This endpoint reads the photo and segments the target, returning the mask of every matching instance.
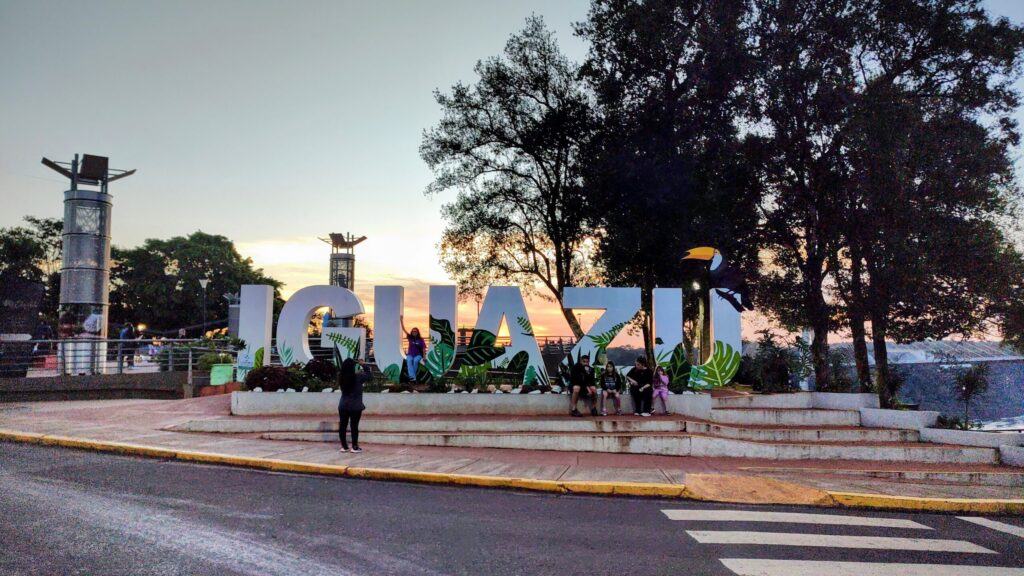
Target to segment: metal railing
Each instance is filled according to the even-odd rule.
[[[87,338],[45,340],[10,340],[0,341],[0,377],[37,377],[74,376],[197,370],[205,354],[221,354],[229,356],[222,359],[233,363],[236,352],[226,343],[214,340],[180,339],[138,339],[130,340]]]

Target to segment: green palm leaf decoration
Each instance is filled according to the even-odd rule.
[[[597,353],[596,356],[600,357],[601,355],[606,353],[607,348],[622,329],[628,323],[622,322],[613,326],[608,330],[601,334],[588,336],[595,345],[597,349]]]
[[[690,383],[693,388],[705,389],[725,386],[732,380],[739,368],[741,357],[740,353],[724,342],[715,340],[713,353],[710,359],[702,365],[693,366],[691,370]]]
[[[491,332],[484,330],[474,330],[469,344],[466,349],[465,356],[463,363],[470,366],[475,366],[487,363],[504,354],[504,347],[495,346],[496,336]]]
[[[336,333],[332,333],[327,336],[336,346],[336,348],[342,348],[348,353],[346,358],[357,358],[359,355],[360,347],[360,343],[359,339],[350,337]]]
[[[258,368],[263,366],[264,355],[265,353],[264,347],[259,347],[255,352],[253,362],[253,367]]]
[[[533,336],[534,334],[533,328],[531,323],[528,318],[522,317],[517,317],[516,321],[522,330],[524,335]]]

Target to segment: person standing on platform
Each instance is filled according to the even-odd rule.
[[[371,378],[370,369],[361,360],[357,362],[362,372],[356,373],[357,361],[349,358],[344,360],[338,373],[337,383],[342,395],[338,405],[339,416],[339,437],[342,446],[340,452],[363,452],[359,445],[359,432],[358,428],[362,412],[366,409],[363,400],[363,384]],[[351,426],[352,446],[350,450],[346,437],[346,431]]]
[[[630,393],[634,407],[634,415],[649,417],[651,408],[653,374],[648,365],[646,357],[640,356],[636,359],[634,367],[627,375],[627,379],[629,382]]]

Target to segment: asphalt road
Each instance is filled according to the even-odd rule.
[[[0,443],[0,574],[262,575],[434,574],[683,575],[763,574],[768,576],[910,574],[977,576],[1024,574],[1024,518],[992,518],[1002,530],[951,516],[709,504],[677,501],[554,495],[305,476],[99,454],[58,448]],[[760,516],[711,517],[750,512]],[[797,518],[793,513],[824,515]],[[899,525],[909,519],[921,526]],[[940,565],[907,567],[898,564]],[[689,516],[671,520],[669,514]]]

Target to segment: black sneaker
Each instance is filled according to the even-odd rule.
[[[357,446],[352,446],[354,447],[351,450],[351,452],[355,453],[359,453],[364,451],[359,447]]]
[[[590,412],[591,414],[591,416],[595,416],[595,418],[598,414],[598,412],[596,408],[591,408]]]
[[[577,409],[573,409],[571,412],[571,416],[576,417],[582,417],[582,415]]]

